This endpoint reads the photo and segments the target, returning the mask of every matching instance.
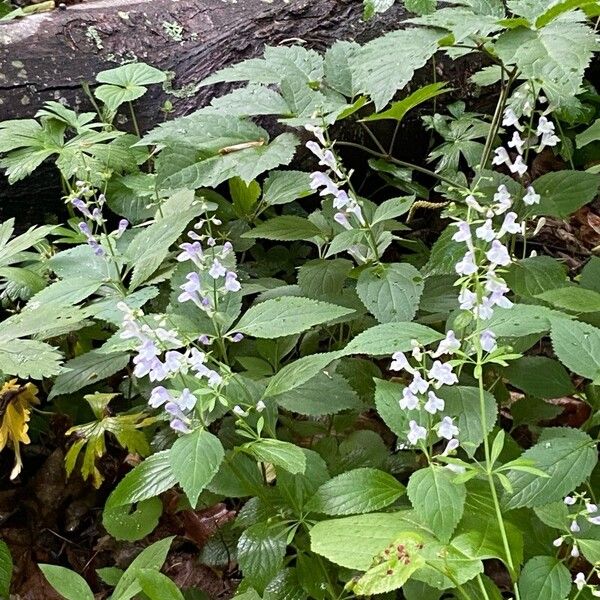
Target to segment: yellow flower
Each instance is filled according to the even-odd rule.
[[[39,403],[37,396],[38,390],[36,386],[30,383],[23,385],[18,384],[16,378],[5,383],[0,390],[0,451],[4,449],[9,443],[12,447],[15,455],[15,464],[11,472],[10,479],[16,478],[22,469],[22,463],[19,443],[30,444],[30,439],[28,435],[28,423],[30,419],[31,406]]]

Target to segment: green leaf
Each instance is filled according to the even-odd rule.
[[[273,218],[268,221],[259,224],[249,231],[241,235],[242,238],[247,238],[254,239],[258,238],[281,241],[309,240],[322,234],[321,230],[309,220],[302,217],[290,215],[286,215]]]
[[[570,592],[572,583],[570,574],[567,568],[556,558],[549,556],[535,556],[528,561],[523,568],[519,580],[519,589],[522,596],[528,600],[564,600]]]
[[[593,5],[597,6],[597,0],[564,0],[556,2],[555,0],[543,14],[539,16],[535,22],[535,25],[538,29],[543,27],[566,12],[588,5]]]
[[[507,475],[514,492],[505,495],[504,501],[507,508],[511,509],[526,506],[530,507],[541,506],[561,499],[588,478],[597,463],[597,455],[594,442],[588,435],[579,430],[563,428],[561,429],[551,428],[545,430],[538,443],[522,454],[522,459],[531,462],[533,467],[542,471],[549,476],[545,478],[525,471],[512,471]]]
[[[392,119],[400,122],[409,111],[423,103],[439,95],[450,92],[452,89],[444,89],[447,84],[446,82],[439,82],[421,87],[402,100],[391,104],[390,108],[380,113],[375,113],[362,120],[367,121],[373,121],[385,119]]]
[[[173,445],[170,452],[170,460],[172,472],[184,491],[193,509],[195,508],[200,494],[217,472],[224,457],[224,449],[219,439],[205,429],[199,429],[191,433],[180,437]]]
[[[540,204],[532,206],[532,213],[536,215],[542,215],[566,218],[578,209],[593,200],[600,184],[600,175],[579,171],[564,170],[555,172],[547,173],[536,179],[534,184],[536,192],[541,195]]]
[[[174,537],[175,536],[166,538],[154,543],[143,550],[132,562],[120,579],[111,597],[115,600],[129,600],[141,592],[142,588],[138,580],[138,575],[141,570],[149,569],[158,570],[162,567],[165,561]]]
[[[489,434],[496,423],[498,411],[496,401],[493,395],[485,390],[484,395],[485,417],[485,432],[482,431],[479,391],[476,387],[456,386],[445,386],[436,392],[445,402],[444,414],[455,417],[455,424],[459,430],[458,439],[461,445],[471,457],[483,441],[485,435]]]
[[[0,372],[6,375],[13,375],[25,379],[31,378],[39,380],[56,375],[61,371],[62,354],[58,350],[46,343],[34,340],[24,339],[15,339],[11,341],[0,340]]]
[[[540,82],[551,103],[555,105],[568,105],[577,94],[581,92],[584,71],[590,62],[596,43],[593,31],[586,25],[574,19],[560,19],[538,30],[534,30],[521,27],[506,31],[496,40],[495,51],[504,64],[517,66],[523,79],[532,79]],[[563,195],[568,188],[562,187]]]
[[[348,275],[353,267],[353,263],[348,260],[339,258],[330,260],[320,259],[315,259],[304,263],[298,270],[298,284],[303,294],[309,297],[335,296],[340,294]]]
[[[566,269],[563,264],[551,257],[547,256],[537,256],[528,258],[512,263],[504,277],[510,288],[518,295],[528,297],[533,297],[547,291],[567,285]]]
[[[126,367],[129,361],[129,355],[125,353],[110,353],[106,354],[93,350],[65,363],[64,368],[65,372],[61,373],[56,379],[48,398],[50,399],[60,395],[74,392],[108,377],[120,371]]]
[[[423,276],[440,275],[456,275],[455,266],[464,256],[464,244],[453,241],[452,238],[456,231],[456,227],[449,225],[441,234],[431,248],[429,259],[423,270]]]
[[[404,0],[404,4],[407,10],[414,13],[422,15],[429,14],[433,13],[437,6],[437,0]]]
[[[378,205],[373,216],[372,225],[399,217],[409,211],[415,199],[413,195],[409,197],[401,197],[389,199]]]
[[[56,306],[71,306],[87,298],[96,292],[103,282],[101,281],[92,281],[87,277],[64,279],[53,283],[32,297],[30,302],[38,303],[42,305],[53,304]]]
[[[94,95],[99,99],[112,111],[117,110],[119,106],[125,102],[130,102],[142,96],[147,90],[145,86],[151,84],[165,82],[166,74],[160,70],[143,63],[130,63],[116,68],[100,72],[96,77],[97,81],[105,85],[98,86],[94,91]]]
[[[178,189],[184,188],[195,189],[203,187],[215,187],[233,177],[238,176],[247,182],[254,180],[265,171],[269,171],[281,165],[286,165],[290,163],[294,155],[296,147],[299,142],[297,137],[291,133],[283,133],[268,144],[264,143],[264,138],[252,140],[252,146],[235,151],[231,151],[219,154],[188,166],[166,178],[164,184],[167,188]]]
[[[304,473],[306,466],[306,458],[301,448],[291,443],[275,439],[265,438],[248,443],[242,446],[242,450],[253,456],[259,461],[269,463],[282,468],[293,474]]]
[[[11,553],[9,547],[4,541],[0,540],[0,597],[4,598],[8,598],[10,593],[10,587],[13,570],[13,565]]]
[[[143,284],[161,265],[167,256],[171,247],[181,235],[190,221],[200,213],[200,208],[196,207],[178,214],[171,215],[159,220],[137,233],[125,251],[125,256],[130,267],[133,267],[133,273],[130,284],[131,291]]]
[[[286,101],[278,92],[263,85],[250,85],[246,87],[237,89],[225,95],[215,98],[211,102],[211,106],[227,114],[241,117],[246,116],[273,115],[288,115],[292,112]]]
[[[118,484],[105,503],[107,508],[124,505],[128,505],[154,497],[175,486],[177,481],[171,467],[170,450],[166,450],[157,453],[144,460],[125,476]]]
[[[382,268],[378,267],[373,267],[363,270],[359,277],[356,290],[364,305],[377,319],[381,323],[400,322],[411,321],[415,316],[424,286],[423,278],[417,269],[408,263],[391,263]]]
[[[336,352],[323,353],[305,356],[285,366],[275,375],[270,380],[263,397],[277,396],[295,389],[310,380],[323,370],[334,360],[340,355]]]
[[[363,0],[363,19],[367,20],[371,18],[376,14],[385,12],[394,5],[395,0]]]
[[[300,171],[287,170],[289,171],[272,171],[266,179],[264,183],[262,201],[268,206],[287,204],[296,200],[313,194],[314,192],[310,186],[310,177],[308,173]]]
[[[588,324],[577,321],[572,321],[565,319],[552,319],[551,338],[554,351],[559,360],[570,370],[584,377],[594,380],[600,379],[600,329]]]
[[[310,532],[311,549],[336,564],[349,569],[365,571],[369,569],[375,556],[382,551],[404,531],[414,531],[419,529],[413,522],[414,516],[410,510],[388,513],[373,513],[317,522]]]
[[[464,484],[452,482],[452,475],[447,469],[431,466],[412,473],[407,486],[407,494],[416,513],[425,525],[430,528],[441,541],[448,542],[463,514],[466,495],[466,489]]]
[[[67,600],[94,600],[94,596],[88,584],[81,576],[67,568],[55,565],[43,564],[38,565],[47,580],[57,592]]]
[[[102,517],[102,523],[107,532],[113,537],[118,540],[134,541],[142,539],[151,533],[157,526],[163,511],[163,506],[160,498],[149,498],[140,502],[136,503],[135,508],[131,505],[122,505],[109,507],[105,507]]]
[[[492,330],[498,337],[509,338],[518,338],[534,334],[538,334],[548,332],[551,327],[551,318],[559,317],[563,314],[538,305],[519,304],[515,304],[510,309],[495,309],[492,317],[487,323],[488,328]]]
[[[235,326],[235,331],[259,338],[275,338],[300,333],[309,329],[314,326],[334,320],[352,313],[353,310],[327,303],[300,297],[280,297],[265,301],[250,308]]]
[[[306,506],[307,510],[323,513],[329,515],[347,515],[371,512],[389,506],[405,493],[405,488],[393,476],[380,470],[369,468],[360,468],[343,473],[320,486],[315,495],[311,498]]]
[[[278,405],[285,409],[303,415],[312,416],[333,415],[345,410],[360,410],[363,406],[354,390],[345,378],[335,373],[331,375],[320,372],[305,383],[274,398]]]
[[[359,334],[341,351],[341,355],[364,354],[376,356],[390,355],[397,351],[405,352],[412,349],[411,340],[416,339],[424,346],[440,340],[445,336],[430,328],[416,323],[389,323],[387,324],[374,326]]]
[[[582,269],[579,282],[581,286],[587,289],[591,289],[600,293],[600,258],[598,257],[592,256]]]
[[[511,384],[530,395],[545,399],[557,398],[571,394],[574,390],[573,384],[566,370],[558,361],[542,356],[524,356],[512,362],[504,369],[504,373]]]
[[[576,138],[576,145],[578,149],[579,149],[593,142],[600,140],[600,119],[596,119],[593,124],[581,133],[577,134]]]
[[[262,591],[282,567],[286,549],[286,539],[282,530],[261,522],[251,526],[243,532],[238,542],[237,551],[238,562],[245,578],[252,585]]]
[[[569,286],[555,289],[552,289],[537,295],[536,297],[556,307],[566,311],[579,314],[600,312],[600,293],[586,288],[575,286]]]
[[[388,380],[375,379],[375,402],[377,411],[385,423],[398,438],[403,439],[406,437],[408,430],[409,412],[400,408],[399,401],[402,396],[402,392],[405,386]]]
[[[137,578],[141,588],[145,595],[151,600],[184,600],[184,596],[173,581],[158,571],[153,569],[140,569],[137,574]]]
[[[353,78],[358,91],[370,95],[375,104],[376,110],[381,110],[392,98],[397,91],[403,88],[412,80],[415,70],[422,68],[438,49],[438,39],[442,37],[439,31],[424,28],[393,31],[378,38],[364,45],[357,53],[351,65]],[[402,56],[402,61],[398,61],[397,56]]]

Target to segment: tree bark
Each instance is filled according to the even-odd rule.
[[[211,98],[226,92],[226,85],[198,88],[196,84],[210,74],[229,64],[261,55],[265,45],[300,43],[318,50],[324,50],[337,39],[365,41],[397,27],[404,13],[398,6],[366,23],[361,19],[362,1],[355,0],[97,0],[0,24],[0,120],[32,117],[46,100],[58,100],[77,110],[91,110],[91,105],[82,87],[82,83],[94,84],[96,72],[136,59],[173,73],[172,86],[175,94],[168,94],[158,86],[151,86],[149,92],[136,103],[136,113],[142,130],[147,130],[163,119],[160,109],[166,99],[172,102],[175,116],[185,114],[207,104]],[[51,200],[51,213],[58,209],[58,178],[52,170],[48,169],[9,188],[3,177],[0,183],[0,211],[3,217],[17,215],[31,222],[40,219],[39,211]]]

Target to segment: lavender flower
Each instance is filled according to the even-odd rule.
[[[420,440],[425,440],[427,436],[427,430],[423,427],[419,425],[413,419],[409,423],[409,432],[407,436],[408,441],[414,446],[416,446]]]

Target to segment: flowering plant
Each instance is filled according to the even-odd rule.
[[[201,83],[248,82],[190,115],[167,121],[141,136],[131,107],[133,134],[117,130],[117,112],[147,85],[164,81],[164,74],[144,64],[127,65],[98,75],[99,118],[51,103],[31,121],[0,123],[0,151],[11,181],[21,179],[54,154],[64,185],[68,225],[38,227],[11,239],[13,222],[0,225],[2,300],[12,311],[0,333],[0,366],[9,390],[19,386],[15,378],[44,382],[15,431],[3,422],[4,440],[26,464],[27,420],[38,399],[75,421],[65,440],[67,473],[79,471],[106,495],[102,526],[117,540],[136,541],[168,527],[170,512],[195,511],[224,501],[238,516],[196,553],[204,565],[241,574],[237,595],[244,600],[291,598],[320,600],[383,595],[398,589],[406,600],[581,599],[599,595],[600,515],[596,498],[600,335],[599,261],[594,255],[568,274],[563,261],[544,252],[543,234],[595,199],[598,189],[598,95],[584,74],[598,43],[587,17],[598,16],[597,2],[466,1],[445,6],[407,0],[412,25],[363,44],[339,41],[323,55],[300,46],[267,47],[264,57],[228,67]],[[469,77],[473,87],[497,101],[491,114],[468,112],[465,101],[446,101],[451,91],[438,81],[395,99],[420,69],[444,53],[444,60],[476,54],[487,63]],[[184,597],[147,557],[166,557],[171,537],[148,547],[115,584],[113,599],[127,598],[141,590],[149,597]],[[408,159],[401,121],[432,100],[422,120],[431,137],[430,155]],[[67,598],[89,585],[63,567],[42,565],[46,578]],[[121,478],[101,471],[108,442],[133,467]],[[286,128],[272,139],[252,118],[272,115]],[[560,420],[557,397],[579,405],[579,422]],[[22,157],[58,137],[61,143],[39,161]],[[366,143],[342,133],[348,120],[362,130]],[[84,423],[72,406],[87,402],[94,418]],[[306,171],[286,169],[297,153]],[[393,3],[367,2],[369,14]]]

